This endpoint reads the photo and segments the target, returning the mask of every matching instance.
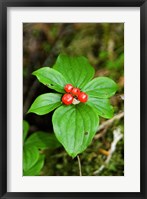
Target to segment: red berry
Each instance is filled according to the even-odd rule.
[[[78,100],[81,102],[86,102],[88,99],[88,95],[86,93],[82,92],[78,95]]]
[[[73,98],[74,97],[70,94],[66,93],[67,94],[64,94],[62,98],[62,102],[67,105],[68,105],[72,104]]]
[[[80,93],[80,89],[78,88],[73,88],[71,92],[73,95],[78,96]]]
[[[66,84],[64,88],[64,89],[67,93],[71,92],[73,88],[72,84]]]

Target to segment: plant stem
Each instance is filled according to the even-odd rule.
[[[82,176],[81,163],[79,155],[77,155],[78,162],[79,170],[79,175]]]

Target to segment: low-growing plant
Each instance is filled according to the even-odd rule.
[[[45,157],[45,155],[41,152],[46,149],[54,149],[60,146],[60,144],[57,140],[54,134],[51,134],[40,131],[38,131],[32,134],[27,138],[27,137],[29,130],[29,126],[28,122],[24,120],[23,123],[23,175],[26,176],[31,176],[40,175],[40,172],[44,165]]]
[[[58,140],[63,146],[69,155],[74,158],[85,150],[91,142],[95,134],[98,129],[99,123],[99,116],[107,119],[113,117],[114,111],[109,99],[111,97],[116,93],[117,89],[117,84],[111,79],[107,77],[99,77],[93,78],[95,73],[94,69],[85,57],[70,57],[66,55],[59,55],[56,62],[52,68],[48,67],[43,67],[32,73],[35,75],[39,81],[49,88],[57,91],[53,93],[46,93],[41,95],[37,97],[33,103],[27,113],[34,113],[39,115],[43,115],[48,113],[54,110],[52,118],[53,127],[55,135]]]

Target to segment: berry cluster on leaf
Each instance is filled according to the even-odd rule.
[[[75,88],[71,85],[73,84],[66,84],[64,88],[64,89],[67,93],[63,95],[62,100],[62,102],[66,105],[75,104],[79,104],[77,103],[83,102],[83,103],[87,102],[88,98],[88,95],[86,93],[82,92],[81,92],[79,88]]]
[[[99,124],[99,116],[106,118],[110,118],[113,117],[114,112],[113,108],[110,103],[109,98],[115,94],[117,90],[117,84],[111,79],[107,77],[97,77],[93,79],[95,71],[86,58],[82,56],[76,57],[71,57],[64,55],[59,55],[56,62],[52,68],[48,67],[43,67],[32,73],[34,74],[41,83],[50,88],[56,91],[56,93],[49,93],[43,94],[37,97],[31,106],[28,112],[35,113],[39,115],[43,115],[48,113],[56,109],[53,114],[52,120],[54,132],[58,140],[64,147],[68,154],[74,158],[75,157],[86,149],[91,142],[98,128]]]

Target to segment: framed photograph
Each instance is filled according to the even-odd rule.
[[[102,198],[106,199],[113,198],[128,198],[147,199],[146,184],[147,177],[145,169],[147,165],[146,136],[146,81],[146,54],[147,50],[146,35],[147,2],[143,0],[102,1],[98,0],[77,1],[29,0],[16,1],[4,0],[0,3],[1,12],[0,53],[0,77],[1,81],[0,88],[0,122],[1,148],[0,152],[1,178],[0,198],[7,198]]]

